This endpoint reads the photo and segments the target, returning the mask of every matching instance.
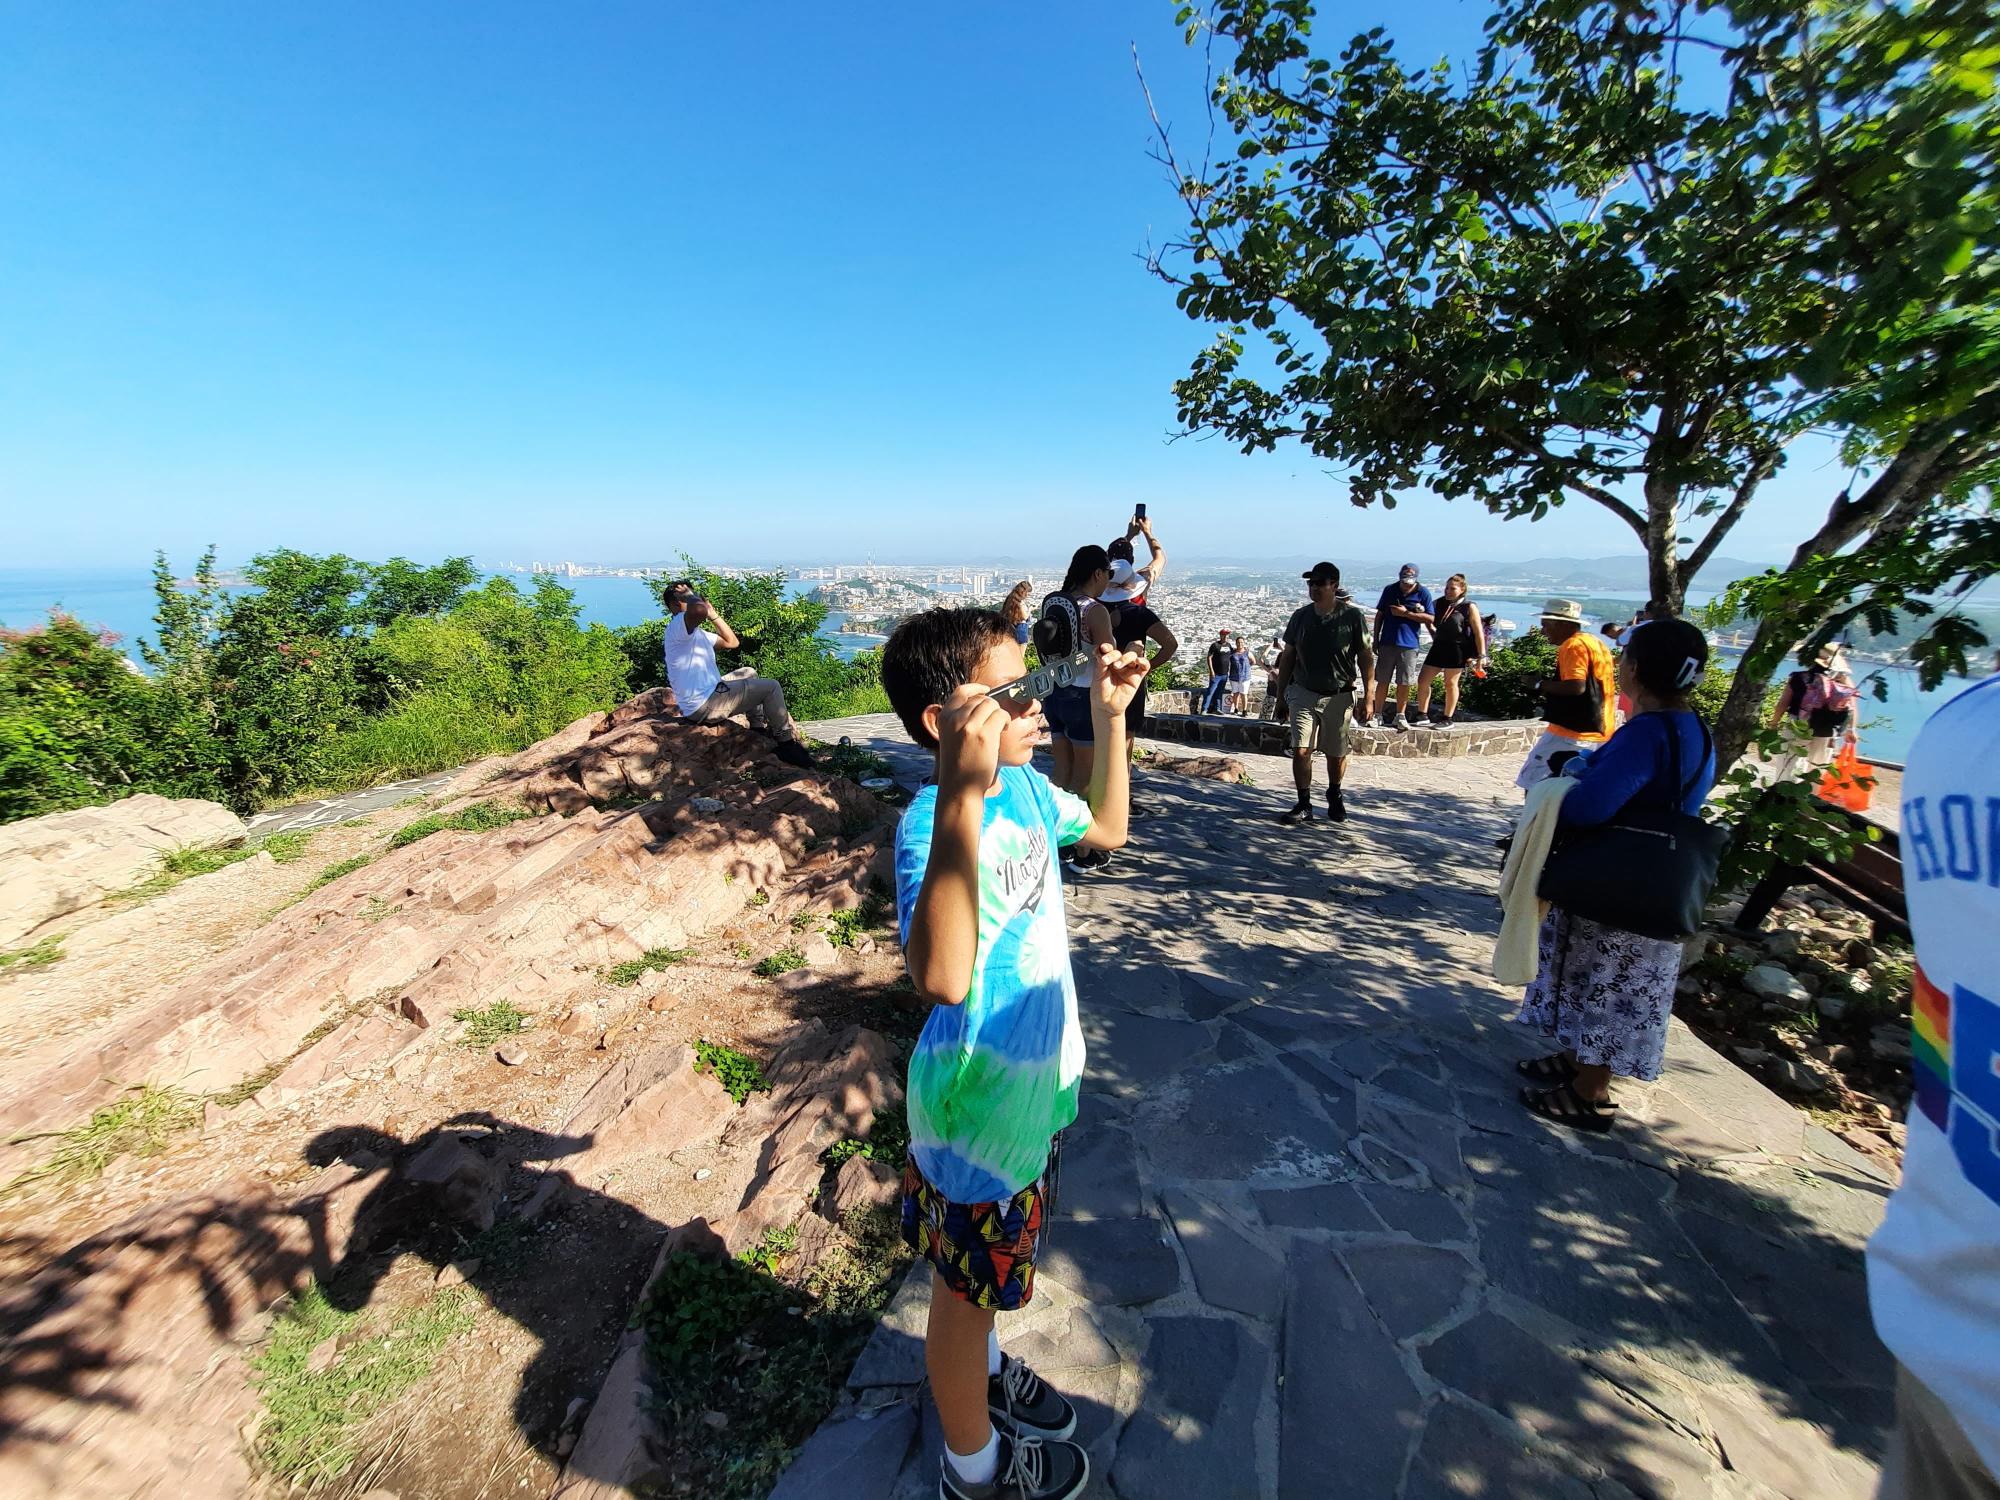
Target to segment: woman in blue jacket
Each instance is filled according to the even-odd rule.
[[[1539,971],[1515,1019],[1554,1040],[1563,1050],[1516,1065],[1534,1085],[1521,1091],[1524,1104],[1534,1113],[1571,1127],[1605,1132],[1616,1118],[1609,1085],[1613,1074],[1648,1081],[1659,1077],[1681,957],[1680,943],[1627,932],[1551,907],[1539,933]],[[1605,825],[1629,807],[1673,806],[1697,814],[1717,776],[1712,738],[1687,701],[1706,663],[1709,648],[1700,630],[1683,620],[1662,620],[1633,633],[1619,663],[1618,686],[1635,701],[1635,714],[1602,747],[1564,768],[1577,782],[1560,803],[1560,828]]]

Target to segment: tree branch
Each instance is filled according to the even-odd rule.
[[[1738,485],[1729,502],[1694,548],[1681,563],[1681,575],[1684,585],[1693,578],[1710,559],[1723,539],[1741,518],[1755,492],[1775,469],[1777,455],[1771,454],[1755,462]]]

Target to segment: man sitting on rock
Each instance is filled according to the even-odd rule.
[[[678,709],[687,721],[705,723],[740,715],[753,727],[768,732],[777,742],[776,755],[793,765],[808,769],[814,764],[811,755],[797,740],[797,729],[787,709],[782,686],[776,680],[757,676],[747,665],[722,676],[715,660],[716,643],[733,650],[741,643],[729,624],[711,602],[697,594],[690,579],[670,581],[662,595],[669,614],[664,633],[665,666]]]

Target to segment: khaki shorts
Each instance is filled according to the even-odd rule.
[[[1290,746],[1294,752],[1314,750],[1329,722],[1334,726],[1331,731],[1336,737],[1329,749],[1330,755],[1345,756],[1348,752],[1348,738],[1354,699],[1353,689],[1332,694],[1320,694],[1297,684],[1291,684],[1286,687],[1285,702],[1290,730]]]
[[[1897,1424],[1881,1477],[1878,1500],[1993,1500],[2000,1495],[2000,1481],[1986,1469],[1956,1419],[1934,1393],[1899,1364],[1896,1394]]]

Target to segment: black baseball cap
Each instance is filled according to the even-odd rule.
[[[1313,584],[1330,582],[1336,584],[1340,582],[1340,570],[1329,561],[1320,561],[1300,576]]]

